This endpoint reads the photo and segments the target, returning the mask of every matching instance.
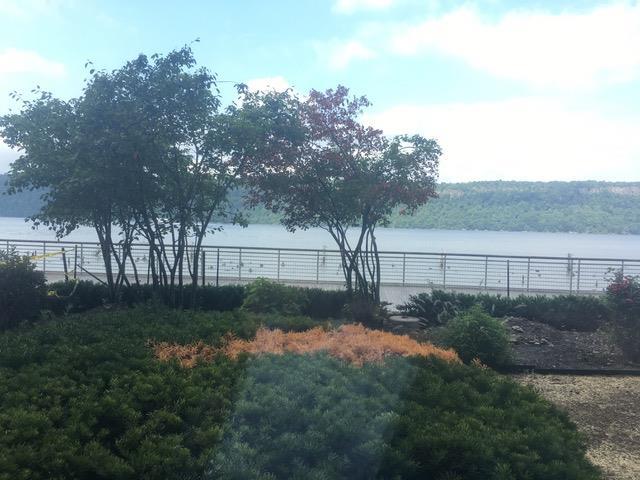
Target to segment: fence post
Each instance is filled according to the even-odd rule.
[[[217,252],[216,269],[216,287],[220,286],[219,285],[219,274],[220,256],[220,250],[221,249],[217,248]]]
[[[507,263],[507,298],[510,298],[510,261],[508,258]]]
[[[151,266],[153,259],[153,254],[152,249],[153,248],[149,247],[149,252],[147,268],[147,275],[146,284],[148,285],[150,280],[150,276]]]
[[[405,286],[406,272],[406,253],[403,253],[403,257],[402,274],[402,286]]]
[[[65,249],[66,248],[62,247],[62,254],[63,266],[64,272],[65,282],[68,282],[69,279],[68,276],[67,261],[66,256]]]
[[[78,250],[78,246],[76,243],[74,246],[74,268],[73,277],[75,281],[77,277],[77,262]]]
[[[316,264],[316,283],[319,284],[319,273],[320,257],[320,253],[318,249],[317,253]]]
[[[201,253],[202,253],[201,269],[202,271],[202,286],[205,286],[206,282],[206,274],[205,272],[206,262],[205,258],[206,254],[206,250],[203,249]]]
[[[83,244],[80,244],[80,265],[82,271],[84,267],[83,249]]]
[[[484,281],[485,291],[488,291],[488,256],[485,256],[484,276]]]
[[[278,249],[277,254],[277,280],[279,283],[280,279],[280,273],[281,251],[282,250]]]
[[[443,290],[447,289],[446,288],[446,261],[447,259],[446,254],[443,254]]]
[[[241,281],[242,265],[242,249],[240,246],[239,250],[239,254],[238,273],[238,280]]]
[[[569,254],[568,261],[568,266],[567,266],[569,277],[569,294],[571,295],[573,291],[573,259],[571,258],[571,254]]]
[[[43,272],[46,276],[46,242],[47,241],[43,242]]]
[[[624,260],[621,260],[621,272],[622,276],[624,276],[624,272],[625,264]]]
[[[531,259],[529,256],[527,263],[527,277],[526,290],[528,294],[530,290],[530,269]]]
[[[580,279],[581,263],[581,259],[578,259],[577,277],[576,294],[579,294],[580,286]]]

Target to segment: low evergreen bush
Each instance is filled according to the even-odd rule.
[[[47,300],[47,308],[57,314],[66,313],[77,313],[89,310],[104,305],[107,301],[109,295],[108,288],[104,284],[83,280],[77,282],[67,282],[61,281],[48,284],[48,290],[53,293]],[[195,293],[196,295],[195,308],[202,310],[228,311],[241,307],[244,300],[245,294],[245,287],[241,285],[207,286],[197,286]],[[155,300],[162,304],[170,305],[170,297],[168,288],[161,288],[150,285],[133,285],[122,287],[120,291],[120,300],[123,305],[131,306]],[[177,306],[183,306],[189,309],[193,304],[192,299],[193,291],[190,286],[185,286],[180,294],[175,295],[179,301]]]
[[[301,289],[293,288],[265,278],[258,278],[246,286],[246,295],[242,308],[248,311],[256,313],[276,313],[286,315],[300,315],[306,302],[306,297]]]
[[[528,479],[587,480],[600,478],[598,472],[585,458],[585,443],[567,417],[534,393],[488,370],[440,361],[430,358],[392,358],[381,364],[366,364],[360,369],[323,354],[303,355],[287,354],[283,356],[267,355],[249,360],[245,380],[220,447],[211,460],[207,474],[209,479],[428,479],[511,480]]]
[[[351,322],[360,323],[369,328],[382,328],[384,322],[389,316],[388,312],[386,308],[387,304],[383,303],[377,304],[373,302],[368,298],[362,297],[354,297],[345,305],[344,310],[345,315]]]
[[[288,286],[268,279],[260,278],[246,286],[246,297],[242,308],[257,313],[276,313],[286,315],[305,315],[316,319],[339,318],[344,316],[344,308],[348,298],[347,292],[343,290],[325,290],[317,288],[305,288]]]
[[[213,347],[222,346],[227,332],[244,339],[252,338],[260,324],[286,321],[276,316],[264,317],[239,310],[212,313],[172,310],[146,305],[128,309],[99,310],[0,333],[0,480],[58,480],[121,479],[168,480],[204,478],[341,478],[364,479],[374,478],[555,479],[598,479],[598,473],[584,458],[584,443],[568,419],[534,393],[487,370],[428,359],[394,358],[357,367],[322,354],[247,357],[244,353],[236,361],[219,354],[186,369],[174,361],[156,360],[149,341],[187,344],[202,341]]]
[[[192,301],[193,289],[188,285],[176,293],[177,306],[189,309],[193,306],[197,309],[207,311],[228,311],[242,307],[246,300],[246,309],[255,313],[276,313],[290,315],[303,315],[318,319],[339,318],[344,317],[344,307],[347,301],[347,292],[343,290],[325,290],[317,288],[304,288],[288,286],[264,279],[260,279],[248,285],[198,286],[195,291],[196,299]],[[61,281],[49,283],[46,288],[51,294],[47,297],[44,307],[56,314],[83,312],[104,305],[108,300],[109,293],[106,285],[85,280],[67,282]],[[154,301],[169,306],[171,301],[168,289],[155,287],[151,285],[133,285],[122,287],[120,291],[120,303],[129,306]]]
[[[199,478],[222,435],[222,426],[229,410],[237,383],[243,374],[243,361],[232,361],[222,356],[193,370],[185,370],[173,362],[157,362],[147,344],[148,340],[190,342],[201,339],[213,345],[220,345],[221,337],[229,331],[242,338],[252,338],[257,326],[256,318],[240,312],[204,313],[159,309],[144,306],[126,310],[90,312],[40,324],[33,328],[16,328],[0,336],[0,480],[176,479]]]
[[[489,366],[498,366],[508,364],[511,355],[508,331],[502,321],[485,313],[481,306],[475,306],[455,318],[446,325],[443,335],[445,345],[454,349],[463,361],[468,363],[476,359]]]
[[[410,296],[409,301],[398,308],[408,315],[421,316],[432,318],[447,310],[441,307],[437,309],[435,303],[451,305],[454,310],[461,311],[467,310],[476,305],[480,305],[485,312],[494,317],[514,316],[521,317],[547,324],[561,330],[594,331],[603,326],[608,322],[611,316],[611,311],[607,303],[597,297],[565,295],[555,296],[534,296],[522,295],[511,298],[499,295],[454,293],[435,290],[430,293],[426,293]],[[446,320],[452,315],[445,315]]]
[[[34,321],[40,317],[40,312],[45,300],[46,294],[44,273],[36,271],[28,256],[21,256],[13,251],[0,251],[0,330],[11,328],[23,321]]]
[[[318,288],[305,288],[306,302],[302,309],[302,313],[313,318],[319,318],[323,319],[332,318],[336,319],[344,317],[344,308],[348,300],[348,293],[344,290],[326,290]]]

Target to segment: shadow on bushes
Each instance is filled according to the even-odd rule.
[[[325,290],[317,288],[308,288],[292,287],[263,279],[259,279],[249,285],[197,286],[195,304],[197,309],[207,311],[229,311],[242,307],[254,313],[271,313],[285,315],[306,316],[318,319],[341,318],[347,298],[347,292],[339,290]],[[47,296],[44,307],[56,314],[77,313],[103,306],[108,299],[108,290],[105,285],[84,280],[76,282],[56,282],[48,284],[48,290],[55,293]],[[120,293],[120,302],[129,307],[141,303],[156,302],[166,305],[171,305],[169,290],[148,285],[123,287]],[[181,300],[177,306],[189,309],[193,305],[192,298],[193,291],[189,285],[176,297]]]
[[[38,319],[45,300],[46,291],[44,273],[35,270],[35,266],[31,262],[28,257],[19,255],[13,251],[0,251],[0,331],[15,326],[24,321],[33,321]]]

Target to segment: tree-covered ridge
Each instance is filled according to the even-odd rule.
[[[399,227],[449,229],[531,231],[640,234],[640,182],[601,182],[591,181],[569,182],[536,182],[495,181],[491,182],[445,183],[439,185],[439,198],[430,201],[426,206],[419,208],[414,216],[393,215],[390,226]],[[13,196],[0,195],[0,216],[23,217],[36,213],[40,206],[40,197],[38,192],[24,192]],[[248,216],[250,223],[278,223],[278,216],[262,208],[251,210]],[[235,191],[230,196],[230,201],[239,208],[242,204],[242,192]],[[5,192],[7,175],[0,175],[0,192]]]
[[[593,233],[640,233],[640,183],[586,181],[582,182],[506,182],[498,181],[449,184],[441,185],[439,198],[419,210],[414,217],[394,216],[392,226],[451,229],[576,232]]]
[[[419,208],[413,216],[396,214],[392,216],[390,226],[395,227],[446,229],[567,232],[640,234],[640,182],[600,182],[592,181],[570,182],[537,182],[491,181],[491,182],[445,183],[439,185],[439,198],[431,200],[424,206]],[[248,216],[251,223],[273,223],[276,219],[274,215],[261,209],[256,209]]]

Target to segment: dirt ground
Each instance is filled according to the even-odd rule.
[[[621,352],[614,342],[612,333],[605,329],[592,332],[583,332],[558,330],[548,325],[522,318],[509,317],[504,320],[509,330],[516,363],[524,365],[531,365],[548,368],[597,368],[613,369],[639,368],[625,360]]]
[[[578,427],[588,438],[588,456],[593,463],[601,467],[607,480],[640,480],[640,377],[622,376],[589,376],[545,375],[532,374],[512,376],[519,382],[531,386],[543,396],[567,412]]]
[[[613,339],[612,333],[605,328],[594,332],[586,332],[559,330],[543,323],[515,317],[508,317],[503,320],[509,332],[515,365],[529,365],[541,368],[585,369],[624,369],[639,370],[640,365],[627,361]],[[419,340],[441,344],[442,330],[441,326],[424,328],[403,326],[398,320],[388,326],[389,330],[398,333],[406,333]],[[413,318],[397,316],[393,318]]]

